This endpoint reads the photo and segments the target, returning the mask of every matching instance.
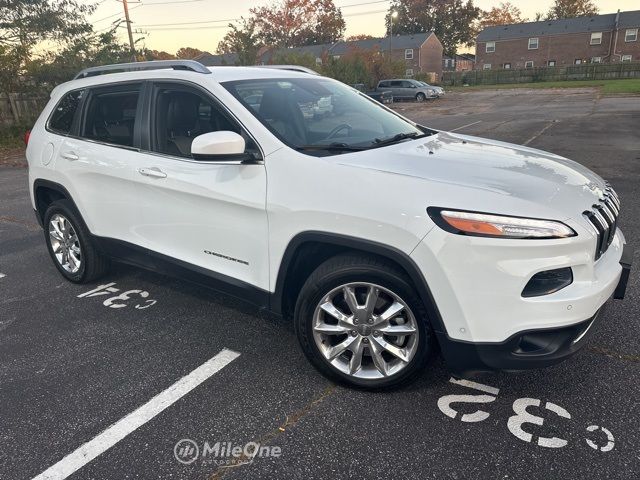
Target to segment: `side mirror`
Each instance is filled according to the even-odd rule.
[[[191,146],[191,153],[193,158],[197,160],[218,161],[243,161],[247,160],[252,156],[245,154],[245,139],[240,135],[231,131],[217,131],[207,133],[200,135],[193,139]]]

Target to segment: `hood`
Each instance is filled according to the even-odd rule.
[[[419,178],[447,186],[461,186],[489,193],[494,200],[496,195],[505,197],[505,201],[516,199],[535,204],[547,211],[559,211],[566,218],[574,217],[590,207],[602,197],[605,184],[602,178],[585,167],[569,159],[539,150],[507,143],[475,137],[444,132],[440,132],[432,136],[360,153],[339,156],[339,163]],[[469,209],[469,205],[460,207]]]

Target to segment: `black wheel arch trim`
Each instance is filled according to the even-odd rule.
[[[38,189],[42,187],[55,191],[62,195],[68,200],[72,203],[75,210],[79,212],[79,210],[73,198],[67,189],[62,185],[58,183],[51,181],[43,179],[35,179],[33,183],[33,192],[34,200],[36,208],[36,213],[40,224],[42,227],[42,223],[45,212],[44,211],[40,212],[38,209],[39,206],[38,201]],[[85,220],[81,218],[82,222]]]
[[[407,273],[417,290],[419,296],[423,302],[428,314],[432,329],[436,332],[446,334],[446,329],[436,303],[426,280],[418,267],[408,254],[392,246],[369,240],[340,234],[317,231],[306,231],[297,234],[291,239],[286,248],[281,261],[276,281],[275,291],[271,294],[270,310],[278,314],[283,314],[284,297],[285,293],[284,289],[288,271],[297,251],[306,243],[321,243],[371,253],[388,259],[395,262]]]

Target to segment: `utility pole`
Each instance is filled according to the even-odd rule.
[[[393,23],[394,19],[398,17],[398,12],[394,10],[391,14],[390,19],[390,27],[389,48],[389,58],[391,61],[392,57],[392,47],[393,27]]]
[[[136,56],[132,31],[131,26],[131,21],[129,16],[129,12],[127,2],[127,0],[121,0],[123,4],[126,26],[127,24],[128,35],[131,53],[133,63],[137,61]]]

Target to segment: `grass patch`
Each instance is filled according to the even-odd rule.
[[[0,166],[26,167],[26,162],[24,156],[25,147],[23,137],[24,139],[24,133],[31,127],[21,126],[14,126],[0,129]]]
[[[0,128],[0,148],[15,148],[24,147],[24,135],[27,130],[31,129],[31,126],[17,125],[19,126],[4,127],[6,128]]]
[[[564,81],[543,82],[508,84],[484,85],[477,85],[466,87],[447,87],[448,90],[456,91],[475,90],[510,89],[519,88],[540,89],[559,88],[579,88],[592,87],[599,88],[603,94],[640,94],[640,79],[618,79],[614,80],[586,80]]]

